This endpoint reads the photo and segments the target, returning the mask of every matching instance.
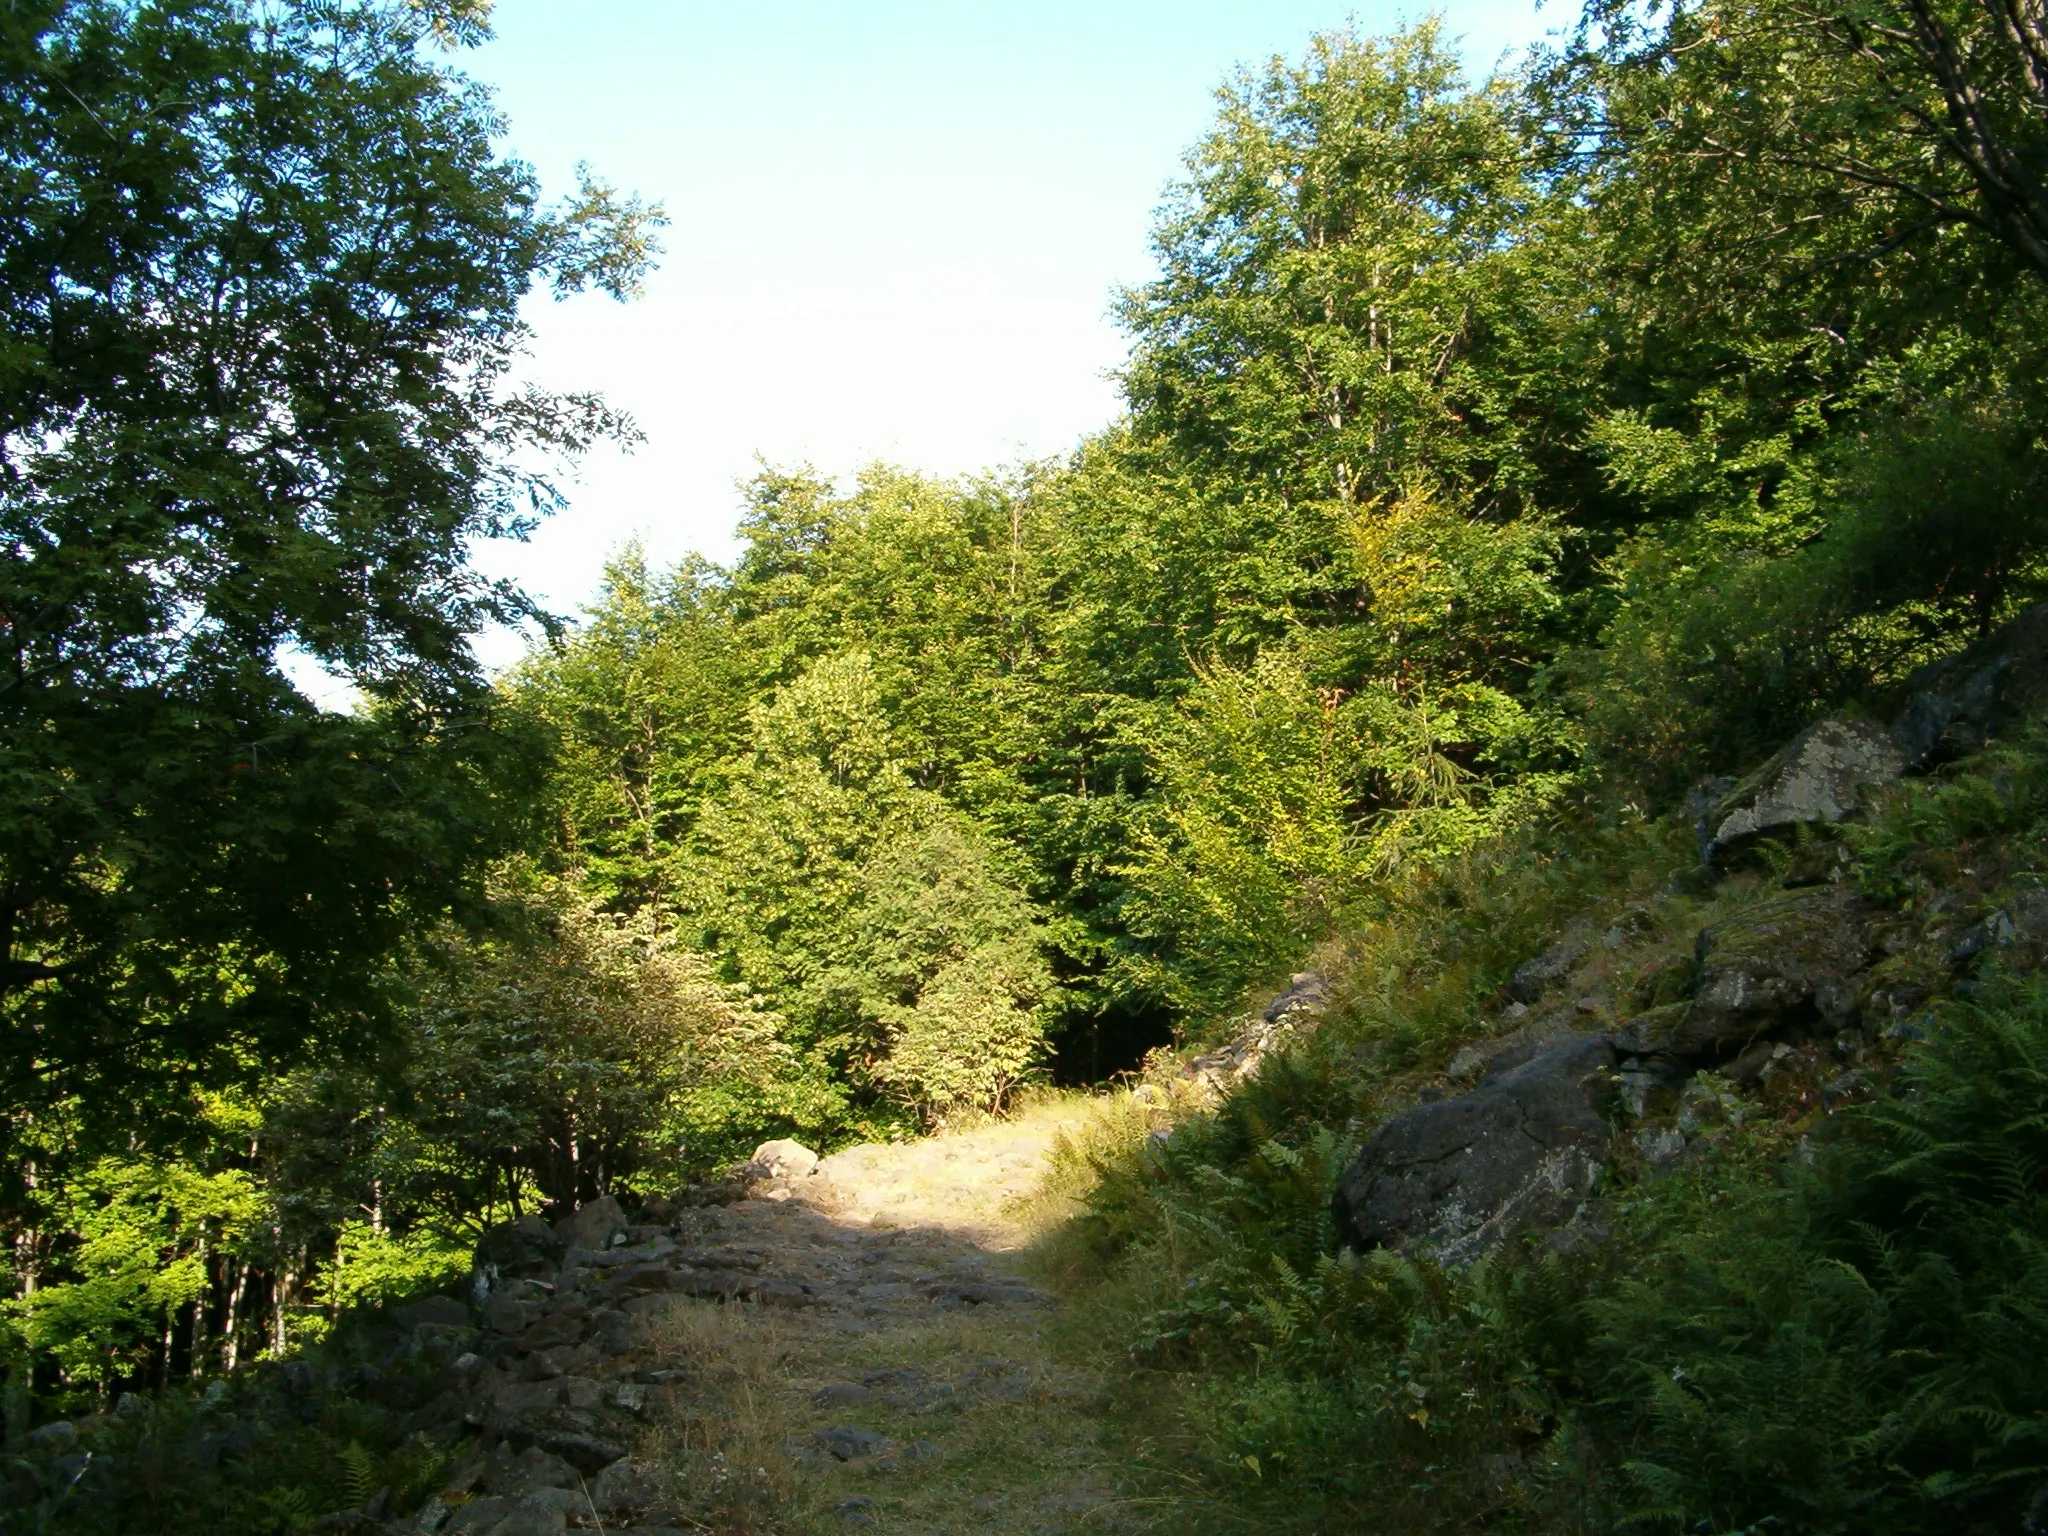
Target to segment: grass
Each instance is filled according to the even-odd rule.
[[[929,1320],[862,1334],[818,1326],[799,1315],[704,1301],[676,1311],[660,1349],[691,1373],[690,1406],[656,1425],[640,1453],[670,1472],[702,1528],[723,1533],[844,1531],[853,1513],[894,1532],[1035,1532],[1115,1503],[1118,1472],[1099,1432],[1105,1416],[1097,1378],[1057,1359],[1036,1316],[935,1312]],[[893,1403],[884,1394],[854,1408],[812,1401],[819,1390],[905,1369],[922,1373]],[[839,1462],[813,1441],[818,1433],[852,1427],[879,1433],[897,1445],[897,1453]]]

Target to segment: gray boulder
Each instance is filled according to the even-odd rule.
[[[2030,886],[2017,892],[2013,899],[1964,931],[1952,944],[1947,957],[1952,965],[1963,965],[1987,951],[2021,949],[2020,968],[2033,968],[2024,962],[2040,960],[2044,941],[2048,941],[2048,890]]]
[[[577,1210],[557,1221],[554,1230],[564,1247],[570,1249],[601,1250],[607,1247],[615,1236],[625,1231],[629,1224],[620,1203],[612,1196],[604,1196],[579,1206]]]
[[[559,1266],[567,1245],[541,1217],[530,1214],[487,1230],[480,1238],[473,1259],[473,1298],[479,1306],[506,1280],[545,1273]]]
[[[1890,731],[1872,720],[1831,718],[1808,728],[1713,805],[1707,816],[1709,861],[1763,837],[1791,835],[1799,826],[1837,823],[1861,811],[1871,790],[1899,780],[1908,760]]]
[[[1374,1134],[1344,1173],[1333,1200],[1339,1234],[1362,1251],[1378,1247],[1426,1248],[1446,1262],[1468,1262],[1519,1233],[1554,1228],[1570,1221],[1587,1199],[1610,1138],[1601,1103],[1616,1054],[1603,1038],[1578,1035],[1556,1043],[1526,1062],[1482,1079],[1476,1088],[1459,1096],[1417,1106],[1391,1119]]]
[[[749,1162],[749,1168],[755,1178],[787,1180],[809,1177],[816,1169],[821,1158],[815,1151],[792,1139],[781,1139],[764,1143],[756,1148]]]
[[[2011,624],[1964,651],[1921,668],[1907,678],[1900,691],[1906,700],[1892,732],[1909,771],[1920,772],[1982,748],[1991,738],[2022,717],[2048,705],[2048,603],[2028,610]]]
[[[1260,1015],[1265,1023],[1278,1023],[1292,1015],[1299,1014],[1313,1017],[1321,1014],[1327,1003],[1329,988],[1326,977],[1319,972],[1310,971],[1292,974],[1288,988],[1272,1000]]]
[[[1565,978],[1588,953],[1590,946],[1582,937],[1574,935],[1561,940],[1536,957],[1517,967],[1506,989],[1513,1000],[1526,1005],[1536,1002],[1548,987]]]

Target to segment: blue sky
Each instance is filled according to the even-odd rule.
[[[1312,33],[1346,24],[1381,32],[1424,10],[1275,0],[1034,0],[1031,4],[879,0],[497,0],[495,39],[462,63],[497,90],[511,150],[535,165],[552,192],[570,187],[578,160],[669,209],[668,253],[641,301],[622,307],[603,297],[534,301],[532,377],[555,387],[599,389],[635,415],[648,440],[630,456],[605,451],[584,464],[568,509],[523,547],[495,546],[481,556],[486,569],[514,576],[557,612],[573,613],[594,594],[607,555],[635,537],[661,562],[694,550],[722,559],[754,455],[842,475],[877,457],[948,474],[1064,451],[1115,414],[1122,341],[1107,313],[1113,289],[1149,276],[1148,225],[1182,153],[1206,129],[1216,87],[1236,65],[1301,52]],[[1444,13],[1479,72],[1567,17],[1524,0],[1470,0]],[[517,655],[516,639],[496,635],[482,649],[494,665]]]

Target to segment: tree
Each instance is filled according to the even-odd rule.
[[[1000,1112],[1012,1094],[1040,1065],[1046,1048],[1044,1013],[1057,1002],[1058,989],[1044,955],[1046,936],[1036,910],[1009,879],[997,852],[960,817],[938,816],[924,826],[907,829],[879,849],[868,865],[861,935],[866,953],[869,1009],[886,1031],[883,1051],[868,1069],[870,1077],[932,1124],[962,1110]]]
[[[552,813],[557,853],[603,901],[623,905],[660,899],[672,882],[674,850],[689,839],[702,803],[726,783],[730,761],[746,744],[747,705],[758,684],[757,658],[735,640],[724,573],[694,559],[663,575],[649,571],[639,551],[629,547],[608,565],[603,589],[573,641],[531,653],[508,680],[507,693],[515,711],[543,726],[552,749],[545,801]]]
[[[1749,238],[1781,238],[1805,218],[1851,219],[1866,226],[1861,254],[1869,260],[1957,229],[1990,238],[2037,278],[2048,278],[2048,11],[2030,0],[1715,0],[1638,8],[1610,0],[1594,0],[1587,9],[1579,47],[1598,57],[1603,80],[1598,135],[1610,151],[1650,148],[1656,159],[1678,170],[1668,189],[1720,179],[1742,184],[1750,198]]]
[[[493,149],[499,123],[485,93],[431,56],[432,39],[479,37],[483,6],[236,0],[26,0],[0,15],[0,664],[0,1105],[13,1114],[74,1094],[100,1105],[139,1088],[144,1108],[176,1109],[182,1085],[277,1069],[339,1036],[376,1028],[378,960],[408,927],[444,909],[505,836],[523,754],[503,731],[466,641],[485,620],[527,613],[517,593],[474,576],[466,553],[476,539],[518,534],[558,499],[540,464],[630,427],[593,396],[552,397],[507,384],[525,334],[517,306],[535,282],[631,292],[661,215],[590,181],[566,206],[543,209],[531,171]],[[292,651],[345,673],[373,704],[353,719],[319,715],[285,681],[279,656]]]
[[[778,1018],[749,996],[717,982],[708,959],[681,946],[674,924],[651,903],[623,918],[602,913],[570,882],[541,878],[515,864],[497,883],[498,931],[445,933],[438,961],[425,971],[408,1038],[413,1101],[404,1116],[442,1156],[431,1159],[496,1195],[515,1212],[531,1189],[558,1215],[602,1194],[671,1187],[681,1172],[745,1150],[723,1142],[731,1099],[752,1101],[740,1135],[795,1108],[802,1088]],[[456,1206],[485,1204],[473,1195]]]
[[[1425,470],[1495,516],[1523,511],[1572,422],[1573,391],[1555,388],[1575,340],[1579,286],[1535,234],[1548,214],[1536,156],[1522,134],[1511,81],[1471,86],[1433,21],[1383,40],[1320,35],[1302,65],[1243,74],[1221,93],[1217,128],[1189,157],[1189,174],[1153,235],[1163,276],[1126,296],[1121,308],[1135,345],[1126,377],[1140,439],[1165,439],[1180,459],[1251,493],[1278,497],[1313,534],[1314,503],[1367,504]]]

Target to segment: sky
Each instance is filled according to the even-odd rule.
[[[529,379],[554,388],[598,390],[633,416],[645,439],[631,454],[604,448],[585,461],[569,488],[570,504],[524,545],[487,545],[479,566],[515,579],[552,611],[572,616],[596,595],[606,559],[631,540],[662,565],[691,552],[729,558],[742,484],[760,459],[843,477],[879,458],[947,476],[1065,452],[1116,415],[1123,341],[1109,313],[1115,290],[1151,276],[1149,225],[1184,151],[1205,133],[1217,88],[1237,65],[1301,54],[1312,34],[1347,24],[1378,33],[1425,12],[1418,8],[1274,0],[496,0],[495,38],[461,63],[493,88],[508,122],[505,148],[533,165],[552,196],[573,188],[578,163],[667,209],[666,254],[639,301],[535,296]],[[1479,73],[1564,19],[1525,0],[1452,0],[1445,19]],[[517,657],[518,637],[494,633],[478,649],[493,667]]]

